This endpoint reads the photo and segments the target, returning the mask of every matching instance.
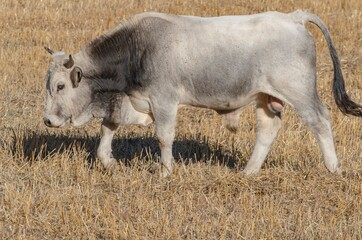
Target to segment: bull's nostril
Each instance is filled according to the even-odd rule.
[[[51,121],[47,118],[42,119],[44,120],[44,124],[49,127],[51,126]]]

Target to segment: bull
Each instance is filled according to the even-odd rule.
[[[77,53],[69,55],[46,48],[53,57],[46,78],[46,100],[44,118],[45,125],[49,127],[62,127],[68,123],[77,126],[83,125],[93,118],[102,118],[101,139],[97,151],[97,156],[106,168],[116,162],[112,155],[111,141],[119,124],[134,124],[147,125],[155,121],[157,136],[161,153],[161,176],[168,176],[172,170],[172,146],[175,135],[176,114],[179,107],[186,105],[215,109],[223,118],[223,122],[231,131],[237,129],[242,108],[256,102],[256,142],[254,150],[243,172],[247,174],[253,174],[259,171],[281,126],[281,113],[285,104],[291,105],[314,134],[322,151],[326,168],[333,173],[341,173],[341,167],[336,155],[328,109],[322,104],[317,94],[316,85],[316,52],[315,41],[305,26],[308,21],[315,24],[322,32],[327,42],[334,67],[333,93],[336,104],[342,113],[362,117],[362,106],[352,101],[346,92],[338,56],[329,32],[325,25],[316,15],[299,10],[288,14],[272,12],[240,16],[228,16],[205,18],[190,16],[181,16],[157,13],[143,13],[124,20],[113,30],[91,41]]]

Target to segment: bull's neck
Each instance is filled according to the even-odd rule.
[[[92,112],[99,117],[106,117],[110,115],[114,112],[120,97],[127,91],[141,85],[137,81],[139,73],[142,58],[145,52],[145,45],[144,38],[135,32],[133,27],[119,27],[119,28],[94,40],[79,52],[76,57],[75,63],[79,62],[83,72],[83,78],[90,90],[92,102],[91,104]]]
[[[120,106],[122,102],[121,100],[125,94],[126,93],[120,92],[93,92],[92,95],[92,101],[90,105],[89,106],[93,116],[97,118],[104,118],[111,119],[115,112],[119,111]]]
[[[94,88],[100,91],[106,92],[110,91],[130,89],[142,85],[140,77],[143,73],[143,68],[145,64],[145,60],[151,50],[147,38],[143,35],[145,35],[144,31],[139,31],[135,25],[126,22],[110,32],[95,39],[81,51],[84,59],[84,76],[93,81],[90,81]]]

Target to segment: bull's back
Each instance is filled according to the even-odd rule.
[[[308,36],[307,31],[303,25],[297,24],[286,14],[270,12],[260,14],[241,16],[230,16],[206,18],[187,16],[157,15],[170,23],[168,29],[161,29],[163,38],[159,42],[159,52],[154,62],[164,71],[165,78],[160,77],[160,81],[167,81],[172,86],[180,86],[185,97],[193,104],[214,107],[222,102],[230,103],[235,106],[246,96],[258,91],[258,86],[268,79],[268,75],[274,74],[276,70],[296,64],[295,58],[311,40]],[[161,86],[168,86],[163,83],[156,83]]]

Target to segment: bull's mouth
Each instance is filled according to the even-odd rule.
[[[81,126],[85,124],[90,121],[93,117],[93,115],[89,112],[84,112],[78,116],[74,117],[75,116],[70,116],[68,120],[67,119],[67,123],[70,123],[72,126],[77,127]]]
[[[44,124],[48,127],[53,128],[61,128],[65,126],[66,125],[71,123],[71,117],[68,118],[64,121],[60,123],[56,121],[52,121],[50,118],[44,117],[43,122],[44,120]]]
[[[57,126],[53,126],[56,128],[62,128],[67,125],[72,124],[71,119],[72,118],[68,118],[68,119],[59,125]]]
[[[49,117],[44,117],[44,122],[47,127],[57,128],[61,128],[67,125],[72,125],[70,126],[78,127],[86,123],[91,120],[94,116],[92,114],[88,113],[78,116],[74,117],[75,116],[71,115],[65,118],[62,118],[60,119],[53,116],[48,118]]]
[[[63,122],[62,124],[58,125],[47,125],[47,127],[56,128],[60,128],[64,127],[67,123],[68,122]]]

